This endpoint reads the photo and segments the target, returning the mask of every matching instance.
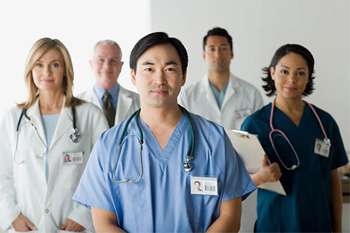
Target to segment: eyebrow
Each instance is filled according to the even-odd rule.
[[[141,64],[142,65],[144,66],[149,65],[155,65],[155,63],[150,61],[146,61]],[[179,64],[175,61],[171,61],[173,60],[166,62],[165,65],[177,65]]]
[[[63,62],[59,59],[52,59],[54,60],[50,60],[49,63],[56,62]],[[43,60],[39,59],[35,62],[43,62]]]
[[[296,69],[298,70],[304,70],[307,68],[303,67],[299,67],[299,68]],[[289,67],[285,65],[281,64],[282,67],[289,69]]]

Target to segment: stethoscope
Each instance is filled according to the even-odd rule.
[[[72,132],[69,136],[69,137],[73,143],[77,144],[80,140],[81,134],[79,130],[76,125],[76,110],[74,106],[71,107],[72,112],[73,124]],[[38,135],[39,135],[38,131],[36,126],[29,116],[27,114],[27,109],[23,109],[18,120],[16,129],[17,135],[18,136],[20,128],[20,127],[23,117],[25,117],[30,123],[34,128]],[[41,140],[43,141],[42,138]]]
[[[120,140],[118,144],[117,148],[118,152],[116,153],[120,155],[123,144],[126,140],[125,139],[129,136],[128,128],[132,120],[136,117],[136,123],[139,136],[137,140],[140,146],[139,161],[140,169],[140,173],[134,178],[127,178],[117,179],[115,176],[117,167],[117,163],[114,164],[113,171],[112,180],[117,183],[137,183],[142,179],[143,175],[143,167],[142,154],[144,139],[144,135],[141,128],[140,123],[140,108],[130,116],[127,120],[123,129]],[[187,110],[183,107],[179,106],[182,112],[188,117],[190,124],[190,145],[184,159],[183,166],[184,171],[188,173],[194,168],[192,162],[194,159],[194,152],[195,138],[194,133],[193,122],[192,118]]]
[[[271,143],[273,149],[277,157],[281,163],[284,168],[289,171],[294,170],[300,166],[300,159],[294,147],[287,136],[282,130],[274,128],[273,123],[273,117],[275,105],[275,99],[272,103],[270,115],[270,119],[269,121],[271,130],[269,133],[269,139]],[[277,150],[273,140],[273,134],[278,134],[276,135],[282,136],[283,139],[285,139],[292,151],[296,159],[296,163],[289,166],[286,165],[281,158],[281,157]],[[313,106],[309,103],[305,101],[305,102],[309,107],[312,111],[318,122],[323,133],[324,137],[323,141],[328,144],[330,144],[330,141],[327,135],[321,120],[319,116]]]

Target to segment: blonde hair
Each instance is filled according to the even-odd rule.
[[[57,39],[45,38],[41,38],[35,42],[30,51],[27,58],[25,65],[25,74],[24,74],[26,86],[28,90],[28,96],[25,102],[18,104],[18,108],[26,109],[30,108],[35,102],[39,96],[39,92],[38,88],[33,81],[32,70],[36,62],[48,51],[52,49],[55,49],[60,52],[63,58],[65,72],[64,70],[63,87],[63,93],[65,96],[65,106],[69,107],[78,105],[83,102],[79,99],[75,98],[73,95],[73,84],[74,76],[73,67],[70,55],[67,49],[62,42]]]

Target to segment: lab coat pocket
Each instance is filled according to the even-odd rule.
[[[248,108],[246,109],[241,109],[235,110],[235,115],[236,119],[243,118],[247,117],[248,116],[253,113],[253,110]]]

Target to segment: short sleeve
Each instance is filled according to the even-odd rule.
[[[225,132],[225,137],[224,141],[225,145],[225,177],[223,199],[223,201],[238,198],[244,199],[257,188],[251,179],[242,160],[236,151],[233,147],[228,137]]]
[[[346,165],[349,162],[347,156],[343,142],[342,138],[341,137],[340,131],[336,122],[334,122],[334,126],[332,134],[333,136],[331,140],[331,149],[333,156],[331,167],[331,169],[335,169],[342,166]]]
[[[106,166],[108,157],[106,146],[103,142],[105,133],[104,132],[96,143],[93,149],[84,172],[81,178],[80,182],[74,195],[73,200],[77,202],[90,208],[97,208],[106,210],[114,213],[113,203],[113,199],[109,183],[108,174]]]

